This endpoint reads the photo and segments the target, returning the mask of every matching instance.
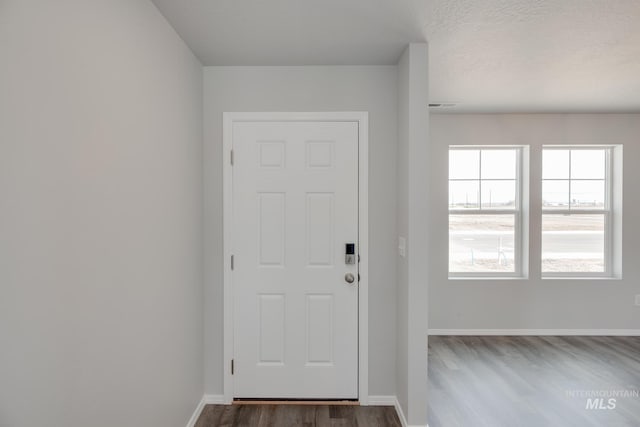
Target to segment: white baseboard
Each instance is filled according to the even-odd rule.
[[[476,335],[499,336],[640,336],[640,329],[429,329],[429,335]]]
[[[221,405],[225,404],[225,402],[224,395],[204,395],[203,400],[204,398],[205,404],[214,404]]]
[[[371,405],[371,398],[379,398],[381,403],[377,406],[394,406],[396,409],[396,413],[398,414],[398,418],[400,418],[400,424],[402,424],[402,427],[425,427],[425,426],[413,425],[409,425],[407,422],[407,417],[404,416],[404,412],[396,396],[369,396],[369,401]],[[429,427],[429,424],[427,424],[426,427]]]
[[[417,426],[408,425],[406,418],[404,414],[401,406],[398,401],[396,396],[392,395],[381,395],[375,396],[369,396],[368,401],[369,399],[368,406],[393,406],[395,409],[402,426],[403,427],[425,427],[423,426]]]
[[[205,398],[204,395],[202,399],[201,399],[192,415],[187,424],[186,427],[194,427],[205,405]]]
[[[210,404],[224,404],[224,395],[204,395],[201,400],[197,406],[190,419],[186,426],[187,427],[194,427],[197,421],[203,410],[205,405]]]
[[[402,427],[408,427],[407,421],[402,408],[399,402],[395,396],[394,397],[394,404],[398,417],[400,420]]]
[[[375,396],[368,396],[368,406],[396,406],[396,396],[392,395],[381,395]]]

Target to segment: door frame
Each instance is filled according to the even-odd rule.
[[[223,251],[224,255],[223,292],[223,373],[224,403],[231,404],[234,398],[233,376],[231,372],[234,344],[233,305],[233,292],[231,263],[233,235],[232,223],[233,217],[232,153],[233,139],[233,123],[238,122],[272,121],[305,122],[358,122],[358,246],[360,258],[359,269],[358,316],[358,400],[361,405],[368,405],[368,236],[368,112],[223,112]]]

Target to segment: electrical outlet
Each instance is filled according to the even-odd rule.
[[[635,304],[636,306],[640,306],[640,294],[637,294],[635,297]]]

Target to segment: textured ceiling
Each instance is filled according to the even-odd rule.
[[[407,42],[428,40],[430,47],[430,101],[458,104],[447,111],[527,111],[531,112],[590,111],[640,111],[640,0],[292,0],[152,0],[205,65],[332,65],[395,64]]]
[[[462,109],[480,110],[484,108],[512,111],[640,111],[640,0],[577,0],[535,1],[529,0],[449,1],[427,1],[420,17],[430,44],[431,101],[459,102]]]

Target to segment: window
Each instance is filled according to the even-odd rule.
[[[545,146],[543,150],[542,193],[542,217],[541,268],[543,276],[611,276],[612,188],[611,170],[612,160],[612,147],[583,147]]]
[[[481,276],[520,276],[522,272],[521,262],[522,256],[522,167],[523,147],[505,147],[451,146],[449,150],[449,273],[450,277]]]

